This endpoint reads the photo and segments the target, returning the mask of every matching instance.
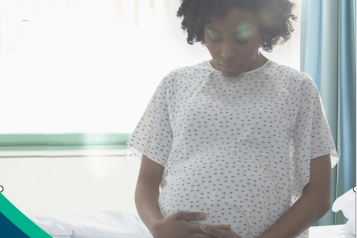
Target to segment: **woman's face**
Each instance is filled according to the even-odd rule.
[[[223,72],[224,75],[233,77],[238,76],[242,73],[246,72],[252,61],[258,53],[261,39],[259,25],[253,13],[244,11],[238,8],[234,8],[228,12],[224,18],[220,18],[212,17],[212,22],[207,24],[205,28],[205,39],[206,45],[212,57],[212,66],[216,69]]]

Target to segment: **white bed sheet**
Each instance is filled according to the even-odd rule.
[[[58,238],[69,236],[71,238],[147,238],[152,238],[150,233],[137,214],[119,211],[102,211],[104,212],[90,213],[85,213],[47,214],[39,216],[30,216],[29,218],[51,236]]]
[[[309,230],[309,238],[356,238],[356,236],[350,233],[344,229],[344,226],[346,225],[333,225],[331,226],[326,226],[310,227]]]
[[[39,216],[34,216],[28,217],[50,235],[56,238],[138,238],[153,238],[137,214],[119,211],[104,211],[102,212],[94,213],[50,214]],[[355,238],[355,236],[344,229],[344,225],[337,225],[333,226],[328,226],[310,227],[309,232],[310,233],[309,238]]]

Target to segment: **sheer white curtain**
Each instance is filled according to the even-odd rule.
[[[138,122],[149,100],[162,78],[172,69],[197,63],[209,59],[209,54],[205,47],[198,43],[192,46],[186,43],[186,36],[180,28],[181,19],[177,18],[175,14],[181,1],[175,0],[0,0],[0,134],[10,133],[131,133]],[[292,39],[284,45],[276,48],[273,53],[264,53],[267,57],[278,62],[299,69],[300,35],[300,25],[297,20]],[[297,2],[296,15],[300,16],[299,0]]]

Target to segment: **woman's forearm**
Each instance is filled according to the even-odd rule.
[[[283,216],[279,218],[279,220],[261,235],[257,238],[294,238],[300,234],[307,229],[322,217],[326,214],[329,208],[325,203],[321,203],[321,199],[313,193],[304,193],[300,198]]]
[[[153,228],[155,224],[159,221],[163,219],[158,203],[159,191],[159,187],[154,187],[150,185],[143,183],[138,183],[136,188],[135,195],[135,201],[137,210],[140,217],[152,234],[153,232]]]

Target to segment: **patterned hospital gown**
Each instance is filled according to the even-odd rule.
[[[254,238],[260,235],[277,221],[296,201],[302,194],[302,190],[309,180],[310,159],[331,153],[331,168],[339,161],[318,90],[313,80],[307,74],[270,60],[257,69],[244,73],[237,77],[227,77],[213,68],[208,60],[198,64],[173,70],[161,81],[153,95],[144,113],[127,143],[129,151],[139,158],[144,155],[164,167],[164,171],[161,182],[161,189],[158,203],[163,217],[180,210],[207,213],[206,219],[196,223],[205,224],[230,224],[233,231],[244,238]],[[297,237],[308,238],[308,229]]]

